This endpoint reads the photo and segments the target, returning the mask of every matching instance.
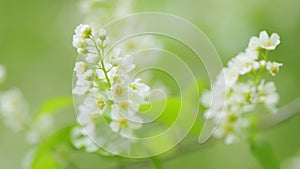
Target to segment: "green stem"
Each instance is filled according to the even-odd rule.
[[[277,125],[299,114],[300,114],[300,97],[297,98],[291,102],[280,108],[278,110],[276,113],[277,114],[273,114],[267,117],[261,121],[260,126],[261,129],[267,129]]]
[[[91,35],[91,39],[94,44],[97,51],[99,58],[100,56],[101,62],[100,60],[101,65],[101,69],[103,70],[105,77],[109,86],[110,87],[111,87],[110,78],[109,80],[108,74],[105,67],[104,62],[105,53],[104,52],[104,48],[101,48],[101,52],[96,42],[94,37]]]
[[[268,53],[269,51],[267,49],[264,55],[264,59],[267,63]]]

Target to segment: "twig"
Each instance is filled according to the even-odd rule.
[[[300,114],[300,97],[298,97],[298,98],[291,102],[285,105],[279,109],[276,113],[269,116],[262,120],[259,126],[260,129],[267,129],[282,123],[295,116],[299,114]]]

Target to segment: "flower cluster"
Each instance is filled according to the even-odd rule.
[[[0,112],[4,120],[4,123],[13,130],[15,131],[19,131],[24,129],[28,123],[29,117],[27,104],[20,90],[16,88],[14,88],[5,92],[0,95]]]
[[[214,134],[215,137],[220,138],[224,138],[226,143],[229,144],[238,142],[242,138],[247,138],[249,135],[250,120],[248,116],[250,113],[258,110],[258,105],[263,105],[269,112],[276,113],[276,106],[279,100],[279,96],[276,91],[276,87],[273,81],[268,82],[263,77],[267,72],[273,76],[277,74],[282,64],[268,60],[268,55],[269,51],[274,50],[280,42],[279,36],[275,33],[274,33],[269,37],[266,31],[261,31],[259,37],[252,37],[246,50],[238,54],[237,56],[230,60],[227,67],[223,68],[216,81],[212,87],[212,91],[205,91],[202,96],[201,100],[203,105],[209,109],[205,113],[205,119],[212,119],[218,127]],[[210,103],[213,98],[214,103]]]
[[[53,127],[53,117],[46,113],[40,115],[33,118],[29,115],[28,105],[20,89],[16,88],[13,88],[0,93],[0,114],[3,119],[4,123],[11,129],[16,132],[21,132],[21,131],[26,133],[26,141],[31,144],[36,144],[40,142],[45,136],[49,134],[49,129]],[[4,66],[0,65],[0,82],[4,79],[6,70]]]
[[[73,45],[81,55],[82,59],[81,61],[76,62],[74,70],[76,77],[76,81],[73,90],[73,94],[84,99],[77,107],[79,123],[83,126],[83,131],[79,132],[78,128],[75,128],[73,133],[74,137],[73,141],[75,146],[80,147],[85,147],[87,151],[97,151],[97,149],[91,141],[85,137],[79,137],[80,135],[88,136],[94,138],[96,137],[96,128],[99,122],[99,118],[104,118],[113,132],[118,133],[125,139],[134,136],[134,131],[140,128],[142,120],[138,115],[139,109],[142,104],[147,104],[150,93],[150,87],[140,81],[142,79],[131,79],[130,74],[135,68],[132,57],[124,54],[120,48],[115,48],[110,52],[106,52],[108,41],[108,37],[104,29],[97,30],[88,25],[78,25],[75,30],[75,34],[73,37]]]
[[[133,0],[125,0],[127,1],[121,0],[108,0],[110,1],[102,0],[81,0],[79,4],[79,8],[82,13],[85,17],[85,21],[93,26],[98,26],[98,24],[102,24],[107,23],[116,18],[119,18],[131,13],[132,8],[133,4]]]

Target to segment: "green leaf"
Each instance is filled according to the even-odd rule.
[[[71,148],[72,148],[69,137],[72,126],[61,129],[48,138],[43,141],[45,142],[40,143],[40,144],[37,149],[31,165],[31,169],[62,169],[62,168],[58,160],[54,157],[54,152],[58,147],[62,145],[69,146],[71,150]]]
[[[36,118],[43,114],[50,113],[54,113],[65,108],[72,106],[72,98],[67,96],[65,97],[54,98],[49,100],[48,100],[43,104],[42,105],[35,115],[34,118]]]
[[[251,151],[254,156],[264,169],[280,169],[280,163],[276,157],[276,156],[272,147],[268,142],[260,139],[253,139],[250,141],[251,145]]]
[[[152,164],[155,169],[162,169],[163,167],[162,168],[162,164],[161,160],[156,157],[152,157],[151,160]]]

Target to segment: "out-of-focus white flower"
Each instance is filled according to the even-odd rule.
[[[29,118],[28,109],[27,103],[26,103],[24,98],[20,90],[16,88],[8,90],[0,95],[0,112],[4,120],[4,123],[9,127],[16,131],[19,131],[23,129],[28,123]]]
[[[29,125],[29,130],[26,134],[26,140],[31,144],[36,144],[38,143],[50,133],[52,126],[53,128],[54,120],[52,115],[45,113],[32,121]]]
[[[275,76],[279,71],[279,69],[283,64],[275,62],[268,61],[266,65],[266,69],[273,75],[271,76]]]
[[[263,104],[270,110],[275,113],[277,109],[276,110],[276,106],[279,101],[279,96],[277,92],[276,91],[276,87],[274,82],[269,82],[265,83],[265,80],[262,80],[260,84],[259,84],[257,89],[258,91],[259,97],[259,101]]]
[[[239,71],[238,73],[235,69],[231,69],[225,68],[222,70],[224,71],[225,79],[226,86],[230,87],[234,85],[238,79],[239,77]]]
[[[121,50],[122,52],[121,48],[117,48],[115,49],[114,49],[108,59],[111,64],[115,66],[118,65],[120,65],[125,59],[124,55],[121,54]]]
[[[215,137],[220,138],[225,138],[225,143],[227,144],[231,144],[239,142],[241,136],[240,133],[244,131],[243,130],[247,129],[249,125],[249,121],[246,119],[241,117],[240,118],[238,114],[230,113],[228,113],[224,112],[224,116],[221,122],[221,123],[214,134]]]
[[[280,38],[278,34],[274,33],[269,37],[269,36],[266,31],[262,31],[261,33],[260,31],[259,39],[261,48],[268,50],[273,50],[275,49],[278,44],[279,46],[280,41]]]
[[[0,65],[0,84],[5,80],[6,74],[6,70],[4,66],[2,65]]]
[[[101,41],[102,39],[102,41],[106,40],[107,36],[107,34],[106,30],[102,28],[102,30],[101,28],[98,32],[98,35]]]
[[[201,101],[202,105],[206,107],[210,107],[212,102],[211,92],[209,90],[205,90],[204,92],[203,90],[201,97]]]
[[[72,143],[75,147],[79,149],[83,148],[88,152],[95,152],[99,150],[99,147],[88,137],[82,135],[82,129],[79,127],[74,127],[71,134],[71,139]]]

